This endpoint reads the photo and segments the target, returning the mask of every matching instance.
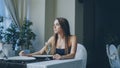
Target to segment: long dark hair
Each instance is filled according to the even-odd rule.
[[[70,29],[68,20],[64,18],[60,17],[55,19],[58,20],[59,23],[64,33],[65,39],[65,52],[67,55],[68,51],[68,41],[70,34]],[[58,34],[56,34],[54,35],[55,39],[55,44],[54,45],[56,46],[58,38]]]

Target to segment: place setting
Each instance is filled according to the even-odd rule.
[[[49,44],[47,47],[46,54],[40,55],[32,55],[32,57],[34,57],[39,60],[41,60],[48,61],[53,59],[53,57],[52,59],[53,55],[50,55],[51,48]]]

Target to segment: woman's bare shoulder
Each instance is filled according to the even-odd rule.
[[[70,38],[70,42],[77,42],[77,37],[75,35],[71,35]]]
[[[51,36],[48,40],[48,42],[52,42],[54,40],[54,36]]]
[[[76,46],[77,44],[77,37],[75,35],[71,35],[70,38],[70,45],[72,46]]]
[[[71,41],[72,39],[76,39],[77,38],[76,35],[71,35],[70,37]]]
[[[54,38],[54,36],[52,36],[48,39],[53,40]]]

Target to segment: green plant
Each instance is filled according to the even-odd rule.
[[[30,45],[32,45],[31,40],[35,40],[36,35],[35,35],[34,31],[33,33],[30,27],[30,26],[34,24],[32,22],[28,20],[24,20],[24,23],[20,31],[20,36],[19,37],[20,41],[19,39],[19,45],[23,46],[23,48],[28,49],[29,49]]]
[[[0,16],[0,22],[3,22],[3,16]]]
[[[19,39],[19,35],[20,31],[19,31],[17,26],[13,23],[11,23],[10,27],[6,29],[6,31],[4,33],[4,43],[11,44],[13,45],[13,49],[14,49],[16,44],[17,44],[17,40]]]
[[[15,49],[16,45],[19,46],[23,47],[21,48],[24,49],[22,48],[26,49],[29,49],[30,45],[32,45],[32,42],[30,41],[35,40],[36,35],[35,35],[34,31],[33,33],[30,27],[32,25],[33,25],[31,21],[25,19],[23,22],[23,25],[20,29],[13,23],[12,22],[10,26],[7,30],[6,28],[6,32],[4,34],[4,39],[5,43],[8,43],[13,44],[13,51]]]
[[[0,42],[2,42],[3,36],[4,32],[3,34],[3,26],[0,25]],[[0,22],[0,24],[1,24],[1,23]]]
[[[2,42],[3,36],[3,31],[4,27],[2,26],[3,22],[3,16],[0,16],[0,42]]]

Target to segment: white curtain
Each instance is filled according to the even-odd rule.
[[[7,8],[14,23],[20,28],[22,26],[24,18],[28,17],[27,16],[27,3],[28,5],[27,0],[4,0],[5,4]]]

